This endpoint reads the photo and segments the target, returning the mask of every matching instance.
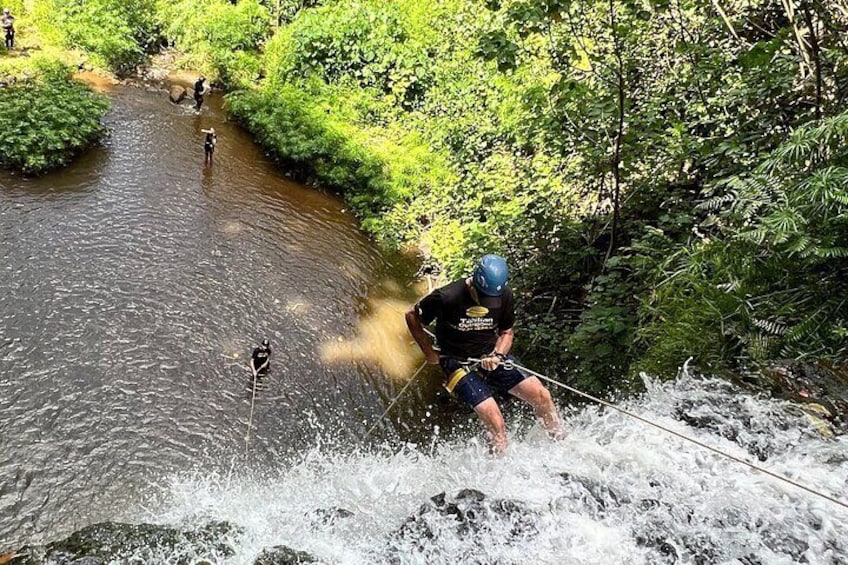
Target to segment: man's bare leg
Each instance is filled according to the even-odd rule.
[[[505,425],[502,414],[496,402],[493,398],[488,398],[474,407],[475,411],[486,427],[490,437],[490,446],[491,450],[494,455],[500,455],[505,451],[507,443]]]
[[[549,392],[537,377],[529,377],[508,391],[512,395],[517,397],[527,402],[533,406],[536,415],[541,421],[550,436],[554,439],[560,439],[564,434],[558,414]]]

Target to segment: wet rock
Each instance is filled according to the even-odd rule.
[[[178,85],[172,85],[169,90],[169,98],[173,103],[178,104],[183,101],[186,97],[187,93],[186,89],[182,86]]]
[[[199,553],[223,558],[233,554],[232,548],[224,541],[235,529],[226,522],[209,524],[197,530],[183,531],[166,526],[147,524],[102,523],[89,526],[75,532],[65,539],[42,546],[27,546],[17,552],[21,555],[10,561],[10,565],[97,565],[117,561],[148,562],[160,562],[166,560],[177,565],[188,565],[195,562],[189,559]]]
[[[830,365],[823,362],[813,363],[798,361],[774,362],[762,371],[763,376],[767,383],[773,396],[797,402],[801,405],[816,404],[825,408],[828,414],[825,418],[841,433],[848,432],[848,367]]]
[[[596,480],[571,474],[567,472],[558,474],[566,483],[570,483],[583,488],[580,490],[589,495],[590,499],[597,505],[597,509],[603,511],[613,507],[617,507],[630,501],[628,497],[621,495],[611,488]]]
[[[642,511],[648,511],[653,510],[660,507],[660,502],[655,499],[643,499],[639,501],[638,506]]]
[[[320,524],[327,525],[332,525],[341,520],[354,516],[354,513],[343,508],[337,507],[332,507],[324,509],[319,509],[313,512],[314,521]]]
[[[705,394],[695,399],[680,399],[674,410],[675,417],[694,428],[706,430],[735,443],[746,450],[760,461],[766,461],[775,450],[773,428],[786,430],[797,424],[797,420],[784,411],[770,413],[766,419],[753,411],[746,395],[739,394],[740,390],[727,383],[722,383],[722,390],[705,390]],[[730,386],[729,390],[723,389]]]
[[[667,540],[660,537],[645,537],[637,535],[635,539],[636,543],[641,546],[653,549],[659,554],[652,562],[657,563],[674,563],[678,562],[679,556],[677,550],[672,543]]]
[[[314,557],[305,552],[295,550],[283,545],[278,545],[264,550],[254,562],[254,565],[295,565],[305,563],[313,563],[317,562]]]
[[[519,501],[489,498],[482,492],[471,489],[463,489],[450,499],[444,492],[433,496],[428,503],[421,506],[416,514],[408,518],[397,532],[397,536],[419,543],[425,540],[435,540],[446,531],[472,544],[477,543],[475,534],[485,528],[489,530],[501,527],[507,531],[504,541],[536,535],[538,531],[535,524],[536,514]]]

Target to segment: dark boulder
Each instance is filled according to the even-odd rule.
[[[178,85],[172,85],[169,90],[169,98],[173,103],[178,104],[183,101],[187,97],[187,93],[186,89],[182,86]]]
[[[490,499],[482,492],[471,489],[463,489],[452,498],[443,493],[433,496],[428,503],[421,506],[416,514],[407,518],[396,534],[401,538],[413,540],[417,543],[426,540],[437,540],[438,536],[437,532],[449,531],[472,544],[476,543],[475,534],[483,529],[491,529],[500,525],[508,530],[505,541],[537,535],[538,531],[535,524],[536,513],[530,510],[522,502],[506,499]],[[442,522],[442,527],[435,529],[432,525],[435,521]]]
[[[767,383],[773,396],[797,402],[802,408],[809,408],[808,412],[827,421],[837,433],[845,433],[848,429],[848,367],[834,366],[822,362],[814,363],[799,361],[787,361],[783,362],[774,362],[761,372]]]
[[[296,565],[306,563],[313,563],[317,562],[314,557],[307,553],[293,549],[283,545],[279,545],[264,550],[254,562],[254,565]]]

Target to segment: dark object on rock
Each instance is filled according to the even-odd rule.
[[[838,434],[848,432],[848,369],[838,366],[831,366],[825,363],[812,363],[800,361],[786,361],[784,362],[775,362],[762,371],[773,396],[790,400],[802,404],[814,403],[823,406],[827,410],[829,417],[825,416]]]
[[[316,561],[314,557],[307,553],[295,550],[283,545],[280,545],[264,550],[254,562],[254,565],[295,565],[305,563],[315,563]]]
[[[178,104],[186,98],[187,92],[185,88],[179,85],[172,85],[169,91],[169,98],[173,103]]]
[[[438,276],[442,271],[441,267],[437,264],[433,262],[429,262],[422,265],[418,271],[417,274],[418,277],[425,276]]]
[[[9,565],[101,565],[112,561],[160,562],[166,554],[170,562],[189,565],[188,555],[207,554],[216,557],[225,557],[233,555],[233,549],[223,541],[235,530],[226,522],[211,523],[198,530],[183,531],[162,525],[112,523],[108,522],[88,526],[59,541],[50,543],[45,546],[23,548],[18,552],[21,556],[10,560]],[[174,555],[179,553],[181,548],[185,548],[186,557],[174,559]]]

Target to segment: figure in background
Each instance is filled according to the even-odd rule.
[[[196,103],[195,110],[199,112],[203,103],[204,99],[204,95],[206,88],[204,83],[207,79],[203,76],[200,76],[197,80],[194,85],[194,99]]]
[[[2,25],[5,37],[5,45],[6,49],[10,50],[14,49],[14,38],[15,34],[14,23],[15,18],[11,14],[9,8],[3,8],[2,18],[0,18],[0,25]]]
[[[204,129],[200,131],[206,134],[204,142],[205,164],[208,165],[212,164],[213,156],[217,142],[217,136],[213,127],[208,129],[209,130]]]

